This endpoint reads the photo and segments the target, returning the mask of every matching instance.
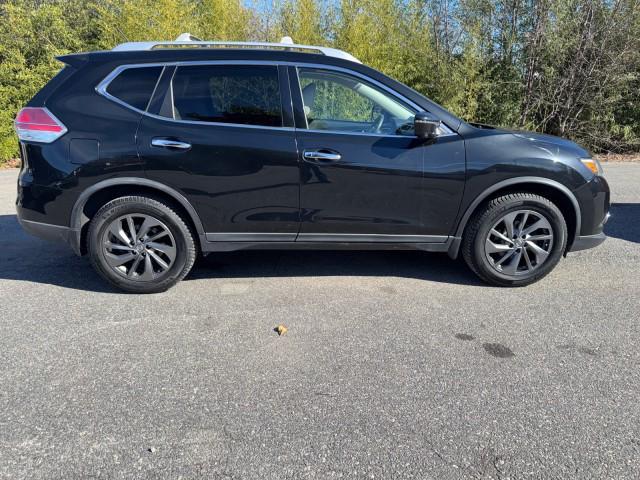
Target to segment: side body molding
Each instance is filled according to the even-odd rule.
[[[556,181],[542,177],[524,176],[526,177],[515,177],[497,183],[484,190],[469,206],[461,218],[449,248],[448,255],[454,259],[458,256],[464,230],[472,214],[477,207],[494,193],[504,188],[516,186],[520,184],[529,184],[534,183],[551,187],[556,189],[564,194],[570,201],[573,206],[576,218],[576,227],[573,238],[568,239],[567,246],[568,250],[576,237],[580,235],[581,227],[581,212],[579,204],[574,194],[564,185]]]
[[[201,221],[197,213],[191,204],[181,193],[170,187],[162,183],[145,178],[139,177],[123,177],[121,178],[114,178],[101,181],[84,190],[76,201],[71,213],[70,224],[70,239],[72,248],[76,254],[80,255],[81,251],[81,232],[84,225],[89,219],[83,215],[83,210],[87,202],[92,195],[106,188],[118,186],[143,186],[157,190],[170,196],[186,210],[194,224],[201,243],[205,241],[205,232]]]

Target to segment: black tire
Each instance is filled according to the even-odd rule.
[[[492,285],[504,287],[517,287],[529,285],[539,280],[548,274],[558,263],[566,248],[568,232],[566,222],[561,212],[556,205],[546,198],[530,193],[512,193],[491,200],[473,216],[466,228],[463,238],[462,249],[463,258],[474,273],[484,281]],[[485,249],[485,244],[493,227],[507,215],[526,210],[543,217],[548,221],[553,234],[549,243],[542,243],[548,250],[547,257],[528,272],[528,265],[519,257],[512,257],[511,261],[506,263],[516,264],[516,273],[510,275],[504,273]],[[523,246],[515,251],[519,252],[529,249]],[[515,248],[521,245],[511,242],[511,248]],[[525,227],[521,226],[520,231]],[[505,240],[505,245],[509,245]]]
[[[114,199],[102,207],[91,220],[88,232],[87,241],[88,254],[92,265],[99,274],[118,289],[133,293],[155,293],[165,291],[184,278],[190,271],[196,258],[196,247],[191,230],[182,218],[178,214],[162,201],[147,197],[137,196],[127,196]],[[161,257],[166,260],[164,271],[154,259],[151,279],[144,279],[134,271],[130,275],[118,269],[127,269],[126,265],[132,265],[133,261],[122,267],[112,267],[107,260],[108,251],[104,247],[105,238],[113,239],[107,231],[113,223],[122,217],[131,216],[135,219],[137,215],[155,220],[162,226],[153,227],[170,232],[162,241],[166,241],[171,249],[173,257],[170,261],[156,250],[154,258]],[[133,247],[130,252],[123,252],[127,255],[141,255],[145,257],[151,255],[144,252],[136,252]],[[144,274],[145,264],[140,267]],[[154,269],[162,270],[157,273]],[[119,245],[120,249],[126,248]]]

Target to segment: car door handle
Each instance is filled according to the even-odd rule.
[[[327,149],[321,149],[319,150],[304,150],[303,154],[303,158],[308,161],[317,162],[337,162],[341,160],[341,154],[337,152]]]
[[[153,138],[151,142],[151,146],[171,149],[188,150],[193,146],[189,143],[167,138]]]

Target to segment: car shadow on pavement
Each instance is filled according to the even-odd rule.
[[[317,251],[295,250],[282,251],[256,250],[212,254],[198,261],[189,275],[185,280],[215,278],[340,276],[380,276],[412,278],[444,283],[485,286],[466,266],[461,260],[453,261],[445,254],[438,254],[415,251]],[[0,236],[5,246],[0,252],[0,280],[15,280],[55,285],[67,288],[89,291],[113,293],[117,291],[95,273],[87,259],[75,256],[67,245],[44,241],[26,234],[19,225],[15,215],[0,215]]]
[[[187,279],[220,278],[283,277],[309,277],[316,276],[393,277],[410,278],[443,283],[479,286],[486,286],[466,266],[460,259],[453,261],[445,254],[440,254],[415,251],[346,251],[280,250],[255,250],[211,254],[198,262]]]
[[[636,203],[613,203],[610,209],[611,216],[605,226],[604,231],[608,236],[636,243],[640,243],[640,204]]]
[[[48,242],[29,235],[22,230],[15,215],[0,215],[0,237],[3,243],[3,247],[0,251],[0,280],[14,280],[61,286],[67,288],[99,292],[117,292],[109,284],[98,277],[86,258],[77,257],[68,246],[61,243]]]
[[[344,276],[378,276],[412,278],[443,283],[484,286],[461,260],[453,261],[445,255],[415,251],[329,251],[295,250],[283,251],[257,250],[219,253],[215,253],[197,262],[187,279],[273,277]],[[66,245],[47,242],[28,235],[22,231],[15,215],[0,215],[0,236],[5,247],[0,251],[0,279],[16,280],[61,286],[67,288],[89,291],[114,293],[118,292],[96,274],[86,259],[75,256]],[[640,203],[616,203],[611,206],[611,217],[605,227],[605,232],[608,236],[640,244]]]

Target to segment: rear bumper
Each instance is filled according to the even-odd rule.
[[[79,256],[82,255],[78,240],[80,237],[77,230],[59,225],[53,225],[49,223],[36,222],[32,220],[26,220],[20,216],[18,211],[18,221],[23,230],[30,235],[52,242],[65,243],[70,246],[74,253]]]
[[[25,219],[18,215],[18,220],[22,228],[29,234],[45,240],[61,243],[65,243],[70,246],[76,255],[81,256],[81,251],[78,240],[79,236],[77,231],[68,227],[44,223]]]
[[[19,175],[18,182],[16,205],[17,218],[23,230],[32,235],[50,241],[63,242],[69,245],[77,255],[80,255],[79,236],[78,231],[68,227],[68,213],[75,197],[69,194],[65,196],[63,191],[59,189],[35,184],[29,171],[23,169]]]
[[[60,242],[69,243],[69,240],[71,229],[67,227],[38,222],[24,219],[18,216],[18,220],[22,228],[28,233],[32,235],[46,240]]]

